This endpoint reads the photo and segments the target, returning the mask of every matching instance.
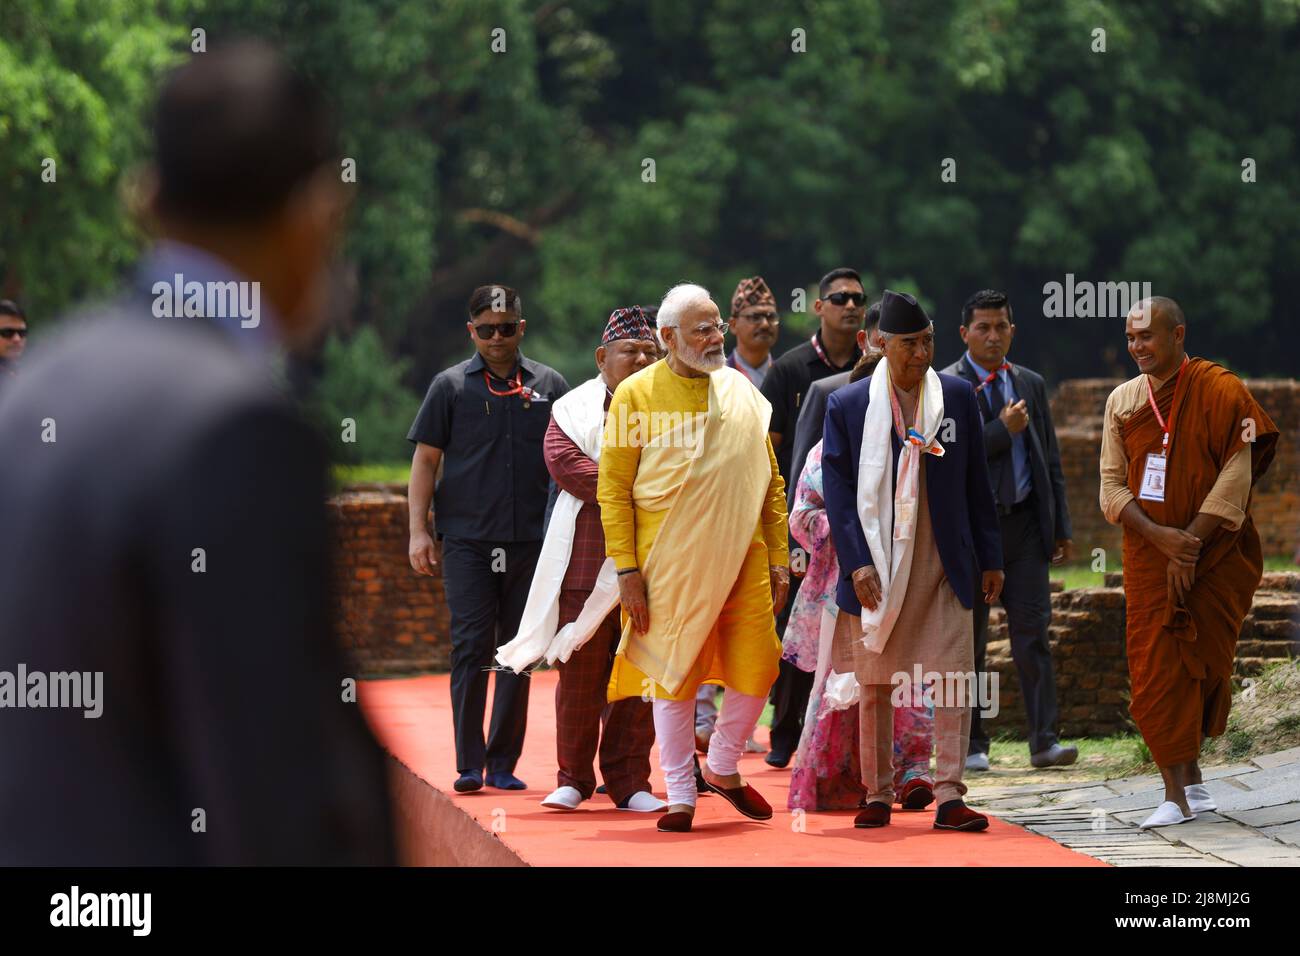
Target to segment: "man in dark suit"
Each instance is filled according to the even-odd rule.
[[[827,397],[847,383],[856,368],[812,382],[804,396],[796,422],[792,452],[790,477],[787,489],[788,507],[792,509],[799,478],[802,473],[809,453],[818,441],[822,441]],[[857,333],[857,344],[863,355],[857,363],[879,361],[882,344],[877,332],[881,305],[877,301],[867,308],[864,328]]]
[[[1077,748],[1060,746],[1057,735],[1058,707],[1048,635],[1051,616],[1049,565],[1069,559],[1072,543],[1064,480],[1044,379],[1033,370],[1005,361],[1015,333],[1010,304],[1004,293],[986,289],[971,296],[963,306],[961,332],[967,353],[943,372],[963,377],[975,387],[983,420],[984,444],[999,514],[1006,578],[1002,599],[1028,721],[1030,760],[1034,767],[1071,765],[1077,758]],[[968,770],[988,770],[989,740],[981,725],[978,705],[973,715]],[[988,606],[976,609],[975,622],[976,669],[983,674],[987,642]]]
[[[317,95],[261,45],[241,45],[197,55],[167,80],[154,117],[156,164],[148,210],[163,238],[144,259],[135,287],[116,302],[71,319],[0,398],[0,687],[15,673],[26,673],[22,710],[0,691],[0,865],[388,864],[394,860],[382,754],[365,727],[329,617],[326,449],[273,383],[274,350],[310,339],[319,313],[314,298],[344,210],[331,122]],[[59,683],[59,700],[35,691]]]
[[[854,824],[866,828],[888,825],[893,800],[891,691],[910,682],[914,670],[946,676],[932,689],[935,714],[937,829],[976,830],[987,828],[987,818],[965,807],[962,779],[970,725],[969,698],[956,682],[974,679],[970,608],[997,599],[1003,580],[998,524],[980,437],[982,425],[973,390],[964,380],[933,372],[934,326],[913,296],[886,290],[882,296],[880,330],[885,339],[885,356],[871,376],[833,393],[828,400],[823,447],[823,489],[829,526],[839,560],[837,643],[852,650],[855,675],[860,686],[860,750],[867,805]]]
[[[837,267],[821,277],[818,297],[812,305],[820,320],[818,329],[808,341],[796,346],[780,357],[766,374],[761,390],[773,407],[769,430],[781,475],[789,489],[797,483],[798,474],[791,470],[792,439],[803,399],[813,382],[839,373],[848,374],[861,356],[860,325],[868,302],[860,275],[850,267]],[[770,731],[771,749],[764,761],[778,768],[787,767],[798,746],[814,675],[802,671],[783,658],[771,694],[773,709]],[[782,637],[803,576],[794,575],[791,582],[788,599],[777,620],[778,633]]]

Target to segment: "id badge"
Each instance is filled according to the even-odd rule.
[[[1139,496],[1143,500],[1161,502],[1165,501],[1166,457],[1162,454],[1151,453],[1147,455]]]

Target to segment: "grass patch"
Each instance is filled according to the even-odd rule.
[[[355,483],[368,482],[398,482],[405,483],[409,480],[410,462],[399,463],[376,463],[361,465],[335,465],[332,469],[332,476],[336,485],[340,487]]]
[[[1122,572],[1122,565],[1108,566],[1106,572],[1092,571],[1092,561],[1075,561],[1067,564],[1050,567],[1049,572],[1050,579],[1063,581],[1066,590],[1072,590],[1095,587],[1105,587],[1104,576],[1107,572]],[[1282,555],[1264,557],[1264,571],[1300,571],[1300,567],[1291,557]]]
[[[1062,580],[1066,590],[1105,587],[1104,576],[1105,572],[1093,572],[1091,562],[1070,562],[1072,563],[1049,567],[1049,577],[1053,580]],[[1108,572],[1122,570],[1116,567],[1108,568]]]
[[[1235,761],[1300,746],[1300,660],[1290,659],[1272,663],[1254,677],[1241,680],[1241,688],[1235,694],[1225,735],[1207,742],[1202,756],[1205,761],[1224,760]]]

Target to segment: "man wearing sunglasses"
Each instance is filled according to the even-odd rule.
[[[407,436],[415,446],[408,491],[410,531],[409,560],[416,573],[432,576],[440,566],[451,620],[451,688],[458,775],[456,792],[473,792],[487,785],[512,790],[527,788],[513,773],[523,747],[529,679],[506,668],[496,672],[491,723],[486,745],[483,734],[489,672],[497,646],[517,634],[541,545],[550,478],[542,452],[553,401],[570,389],[559,372],[524,357],[519,348],[526,326],[518,292],[500,284],[478,287],[469,298],[466,331],[476,350],[473,357],[436,375]],[[432,501],[438,544],[428,526]]]
[[[866,297],[860,275],[853,269],[842,267],[829,271],[819,282],[819,297],[813,304],[821,323],[813,337],[778,358],[765,380],[761,390],[772,406],[770,433],[780,471],[787,487],[797,485],[798,474],[791,471],[795,431],[801,407],[812,383],[836,374],[850,372],[862,354],[858,339],[866,313]],[[782,658],[779,676],[772,690],[773,714],[770,737],[771,749],[765,760],[771,765],[782,769],[789,764],[800,738],[803,719],[814,674],[802,671]],[[790,598],[792,603],[802,577],[793,576]],[[777,620],[778,632],[783,635],[789,610]]]
[[[19,306],[10,299],[0,300],[0,376],[13,375],[18,361],[25,349],[28,329],[25,315]]]

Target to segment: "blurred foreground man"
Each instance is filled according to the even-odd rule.
[[[142,265],[139,286],[117,303],[89,311],[29,364],[0,402],[0,652],[0,865],[384,864],[393,862],[382,757],[354,703],[343,699],[348,670],[329,622],[326,450],[269,381],[270,351],[309,339],[318,314],[314,298],[344,211],[331,124],[319,97],[261,46],[243,45],[196,56],[167,80],[154,117],[155,181],[149,207],[164,237]]]
[[[1236,641],[1263,570],[1261,544],[1249,512],[1252,487],[1272,463],[1278,439],[1277,427],[1236,376],[1214,362],[1186,356],[1186,322],[1179,304],[1162,296],[1137,302],[1126,318],[1126,342],[1141,374],[1113,390],[1106,402],[1100,463],[1100,504],[1107,520],[1124,526],[1123,555],[1127,651],[1131,684],[1130,711],[1164,779],[1166,800],[1140,825],[1145,828],[1179,824],[1217,808],[1202,780],[1198,758],[1204,739],[1224,733],[1230,708]]]
[[[609,699],[639,697],[653,701],[655,729],[670,807],[657,826],[663,832],[689,832],[696,804],[694,710],[697,687],[707,682],[724,684],[727,696],[701,774],[706,786],[751,819],[770,820],[772,807],[740,776],[737,760],[760,715],[781,654],[772,612],[784,603],[789,583],[785,491],[767,433],[770,406],[739,372],[726,368],[719,309],[702,287],[686,284],[669,290],[656,317],[668,358],[626,378],[615,392],[607,417],[599,468],[598,494],[608,556],[614,560],[625,621],[610,681]]]

